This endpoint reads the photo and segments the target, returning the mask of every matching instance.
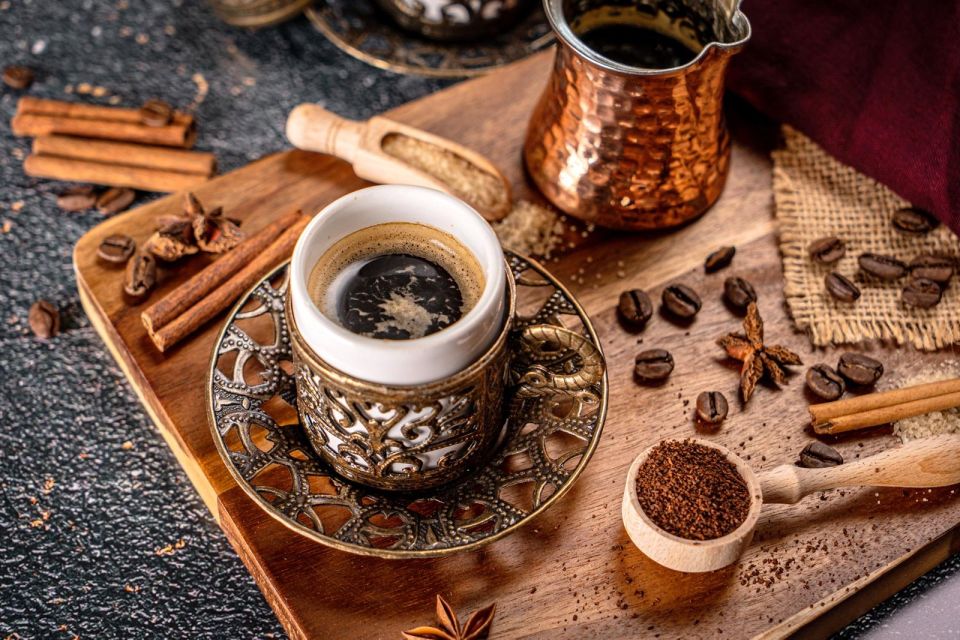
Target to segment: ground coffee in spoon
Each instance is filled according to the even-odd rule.
[[[681,441],[667,440],[654,447],[638,470],[636,481],[636,490],[640,506],[646,515],[660,528],[679,537],[694,540],[708,540],[718,538],[732,532],[747,518],[751,503],[746,483],[733,464],[721,451],[689,440]]]

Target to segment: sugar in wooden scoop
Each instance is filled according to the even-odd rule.
[[[448,185],[452,192],[482,212],[505,210],[508,204],[508,195],[500,178],[486,171],[449,150],[406,135],[393,133],[386,136],[381,143],[381,147],[385,153],[398,159]]]
[[[642,510],[657,526],[671,534],[690,540],[708,540],[721,537],[734,531],[747,517],[751,504],[747,485],[735,466],[721,451],[692,441],[665,441],[654,447],[638,470],[636,481],[637,496]]]

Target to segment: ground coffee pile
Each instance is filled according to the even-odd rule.
[[[646,515],[660,528],[672,534],[691,540],[707,540],[721,537],[735,530],[747,517],[750,506],[750,496],[745,482],[732,462],[718,450],[687,440],[662,442],[654,448],[639,469],[636,480],[636,490],[640,505]]]

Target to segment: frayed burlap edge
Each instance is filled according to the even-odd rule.
[[[893,255],[907,262],[923,252],[960,257],[960,240],[943,225],[925,237],[907,236],[894,230],[889,220],[895,210],[909,204],[884,186],[835,160],[809,139],[789,127],[783,127],[785,146],[773,153],[773,187],[785,286],[784,291],[787,305],[797,327],[808,333],[814,345],[821,346],[879,340],[911,345],[922,350],[942,349],[960,341],[960,286],[955,282],[948,288],[940,305],[930,310],[908,309],[901,304],[902,283],[875,283],[858,273],[856,257],[866,251]],[[813,240],[826,235],[836,235],[847,241],[847,255],[833,268],[857,282],[863,292],[862,298],[852,305],[837,302],[826,293],[823,278],[832,268],[812,263],[807,248]]]

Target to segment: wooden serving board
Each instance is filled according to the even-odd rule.
[[[139,320],[140,308],[126,307],[120,296],[121,273],[97,264],[94,251],[104,235],[121,232],[142,240],[150,233],[154,216],[179,211],[181,196],[169,196],[102,223],[77,242],[74,262],[83,305],[160,430],[293,638],[398,638],[401,630],[433,622],[434,595],[441,592],[464,614],[495,600],[499,604],[491,638],[782,637],[803,629],[805,635],[823,635],[848,621],[960,548],[960,504],[955,491],[847,490],[811,497],[792,507],[765,507],[754,544],[738,566],[705,575],[686,575],[660,568],[631,545],[620,522],[620,503],[626,470],[638,452],[662,438],[693,436],[692,405],[701,390],[718,390],[735,399],[738,366],[724,359],[714,339],[739,327],[739,320],[720,301],[723,278],[736,273],[755,282],[769,340],[798,350],[807,362],[835,362],[838,350],[812,352],[805,337],[793,331],[785,311],[774,231],[768,150],[737,134],[731,175],[723,197],[703,219],[671,233],[619,236],[590,242],[548,265],[580,298],[602,338],[610,374],[610,414],[596,455],[570,494],[528,527],[479,551],[438,559],[391,561],[351,556],[300,537],[259,510],[231,480],[209,434],[203,394],[219,320],[164,356],[152,347]],[[519,197],[535,197],[524,177],[519,154],[527,118],[549,71],[549,52],[394,110],[388,116],[477,148],[505,170]],[[342,193],[365,186],[342,161],[292,150],[274,155],[214,180],[196,190],[201,200],[244,219],[244,229],[256,230],[293,205],[312,213]],[[783,390],[762,386],[746,410],[733,400],[730,418],[716,434],[702,434],[736,450],[760,470],[791,461],[808,441],[801,370]],[[664,284],[680,279],[701,292],[705,307],[690,326],[677,326],[659,315],[642,334],[629,334],[616,321],[615,306],[621,289],[643,287],[656,298]],[[635,352],[655,345],[672,350],[678,366],[666,385],[654,388],[637,386],[631,375]],[[881,386],[889,386],[955,354],[922,355],[913,351],[875,347],[889,370]],[[841,439],[836,445],[849,460],[896,444],[887,429]],[[707,277],[700,266],[706,253],[725,243],[739,247],[732,268]],[[202,265],[194,260],[161,284],[157,297]]]

